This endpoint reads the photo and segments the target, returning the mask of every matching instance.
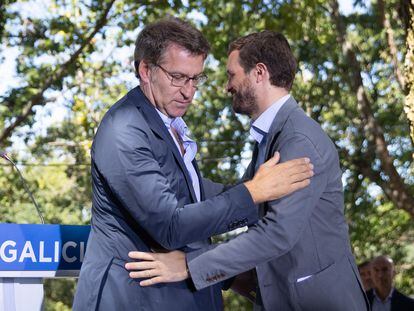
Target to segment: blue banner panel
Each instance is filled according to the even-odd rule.
[[[90,226],[58,225],[10,224],[0,224],[0,271],[52,271],[56,272],[70,270],[75,271],[79,271],[83,261],[90,229]]]

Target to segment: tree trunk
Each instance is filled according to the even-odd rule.
[[[406,42],[407,50],[405,58],[404,79],[406,83],[406,95],[404,108],[410,127],[410,135],[413,146],[414,146],[414,0],[411,0],[411,5],[408,0],[405,4],[407,6],[403,9],[407,15],[407,33]],[[413,152],[413,161],[414,159],[414,150]]]
[[[380,186],[387,197],[398,208],[407,211],[414,219],[414,196],[405,184],[404,180],[398,173],[393,163],[394,160],[388,152],[388,145],[382,128],[375,118],[372,109],[372,104],[366,93],[363,83],[361,72],[362,72],[360,64],[353,49],[352,45],[346,38],[346,29],[342,17],[339,12],[339,6],[337,0],[331,0],[331,15],[336,26],[337,32],[337,40],[341,47],[350,73],[348,83],[351,89],[355,94],[357,99],[357,107],[365,122],[364,133],[368,143],[368,153],[375,152],[375,156],[381,161],[381,171],[387,176],[386,180],[382,178],[380,172],[373,172],[367,176],[369,178]]]

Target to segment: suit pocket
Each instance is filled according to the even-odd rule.
[[[309,276],[304,276],[303,278],[299,278],[299,282],[296,280],[294,284],[294,288],[296,293],[298,305],[300,306],[300,310],[307,310],[311,311],[318,310],[333,310],[337,311],[342,310],[346,310],[346,302],[341,298],[346,290],[340,281],[340,275],[337,270],[337,264],[334,262],[315,273]]]

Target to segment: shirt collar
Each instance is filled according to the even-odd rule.
[[[384,301],[385,302],[389,300],[391,300],[394,290],[394,287],[393,287],[388,295]],[[373,289],[373,293],[375,298],[382,302],[382,301],[378,296],[375,290],[376,289]]]
[[[171,125],[172,121],[173,123],[174,118],[171,118],[167,116],[160,111],[156,108],[155,108],[157,112],[161,118],[167,128],[170,129]]]
[[[250,132],[250,136],[256,141],[260,144],[263,138],[269,131],[270,127],[278,112],[285,102],[290,98],[290,94],[287,94],[275,102],[262,113],[251,125]]]
[[[157,113],[158,113],[168,130],[170,130],[172,126],[183,139],[186,135],[188,130],[188,128],[185,122],[181,117],[173,118],[168,117],[156,108]]]
[[[185,122],[181,117],[177,117],[176,119],[175,117],[171,123],[171,125],[183,139],[187,137],[188,128]]]
[[[171,130],[171,128],[174,128],[180,136],[184,142],[189,141],[194,141],[187,135],[188,133],[188,127],[183,118],[180,117],[176,118],[171,118],[167,116],[160,111],[156,108],[155,108],[168,130]]]

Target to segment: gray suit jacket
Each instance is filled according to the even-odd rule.
[[[348,235],[348,228],[344,215],[342,184],[338,156],[334,145],[318,124],[307,116],[291,97],[281,108],[271,126],[267,139],[266,159],[276,151],[280,152],[282,161],[308,156],[314,165],[314,175],[309,186],[283,198],[264,204],[260,207],[263,218],[246,232],[227,242],[214,247],[203,253],[198,252],[187,254],[187,260],[191,276],[196,288],[201,289],[255,267],[261,295],[262,308],[269,311],[278,310],[313,310],[358,311],[367,309],[367,304],[351,250]],[[253,176],[256,153],[247,171],[247,177]]]
[[[153,106],[146,98],[138,87],[131,91],[117,103],[109,109],[102,121],[95,137],[91,152],[93,196],[91,231],[74,301],[73,310],[220,310],[222,306],[221,290],[220,285],[200,291],[195,291],[190,282],[184,282],[165,284],[149,287],[139,287],[139,281],[130,278],[124,264],[129,261],[128,252],[135,250],[146,251],[168,249],[181,249],[186,252],[209,245],[209,237],[258,220],[257,209],[244,185],[239,185],[209,200],[197,203],[190,177],[180,154],[170,134]],[[199,176],[201,183],[201,195],[203,199],[213,196],[223,190],[223,186],[204,179]]]

